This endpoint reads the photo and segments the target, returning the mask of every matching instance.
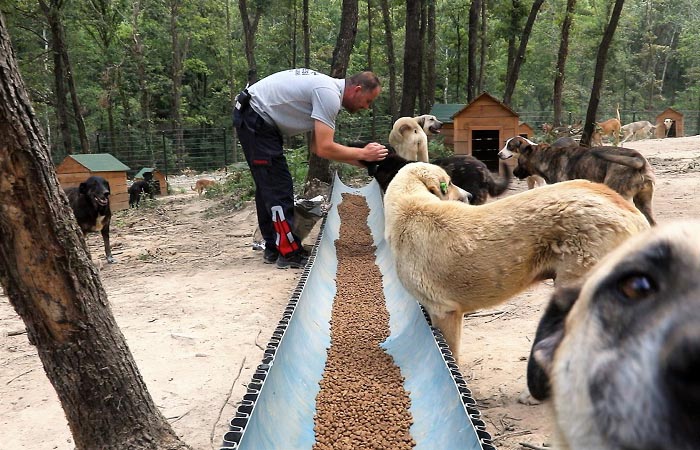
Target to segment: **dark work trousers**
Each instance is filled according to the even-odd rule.
[[[292,232],[294,220],[294,199],[293,182],[283,150],[282,136],[277,128],[269,124],[247,104],[243,104],[240,110],[234,108],[234,124],[255,184],[255,197],[258,223],[267,248],[276,247],[284,257],[298,250],[302,247],[299,240]]]

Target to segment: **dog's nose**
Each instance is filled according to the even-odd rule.
[[[661,360],[664,380],[669,389],[672,399],[685,413],[696,417],[700,412],[700,318],[695,316],[694,320],[686,320],[682,325],[675,327],[669,334],[665,342]]]

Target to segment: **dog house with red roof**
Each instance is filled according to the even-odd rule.
[[[77,187],[91,176],[101,176],[110,184],[110,207],[113,212],[129,208],[126,171],[131,169],[121,162],[111,154],[106,153],[102,154],[81,154],[69,155],[55,168],[61,188]]]
[[[656,116],[656,138],[673,137],[680,137],[684,136],[683,114],[675,109],[669,107]]]

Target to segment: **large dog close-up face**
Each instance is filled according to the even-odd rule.
[[[592,269],[579,289],[557,292],[539,326],[532,353],[540,370],[528,371],[528,384],[533,395],[551,396],[560,449],[636,450],[696,450],[700,442],[700,298],[700,221],[683,221],[658,226],[631,238],[611,253]]]
[[[468,203],[472,196],[470,193],[453,184],[450,177],[444,169],[434,164],[416,162],[408,164],[398,172],[407,172],[418,179],[430,193],[441,200],[453,200]]]
[[[79,189],[80,194],[87,196],[90,201],[94,206],[97,209],[103,208],[109,205],[110,187],[108,182],[104,178],[97,176],[92,176],[80,184]]]
[[[439,134],[442,127],[443,123],[437,119],[434,115],[420,115],[422,116],[413,117],[426,134]]]

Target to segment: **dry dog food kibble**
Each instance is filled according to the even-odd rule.
[[[363,196],[343,194],[343,200],[338,209],[341,220],[339,238],[335,243],[338,262],[336,281],[337,290],[331,314],[331,344],[316,403],[315,429],[316,441],[313,450],[354,450],[367,449],[400,450],[413,448],[416,444],[410,434],[412,419],[409,409],[410,399],[403,386],[403,377],[391,357],[379,346],[389,335],[389,315],[385,305],[381,273],[375,262],[373,241],[367,222],[369,209]]]

